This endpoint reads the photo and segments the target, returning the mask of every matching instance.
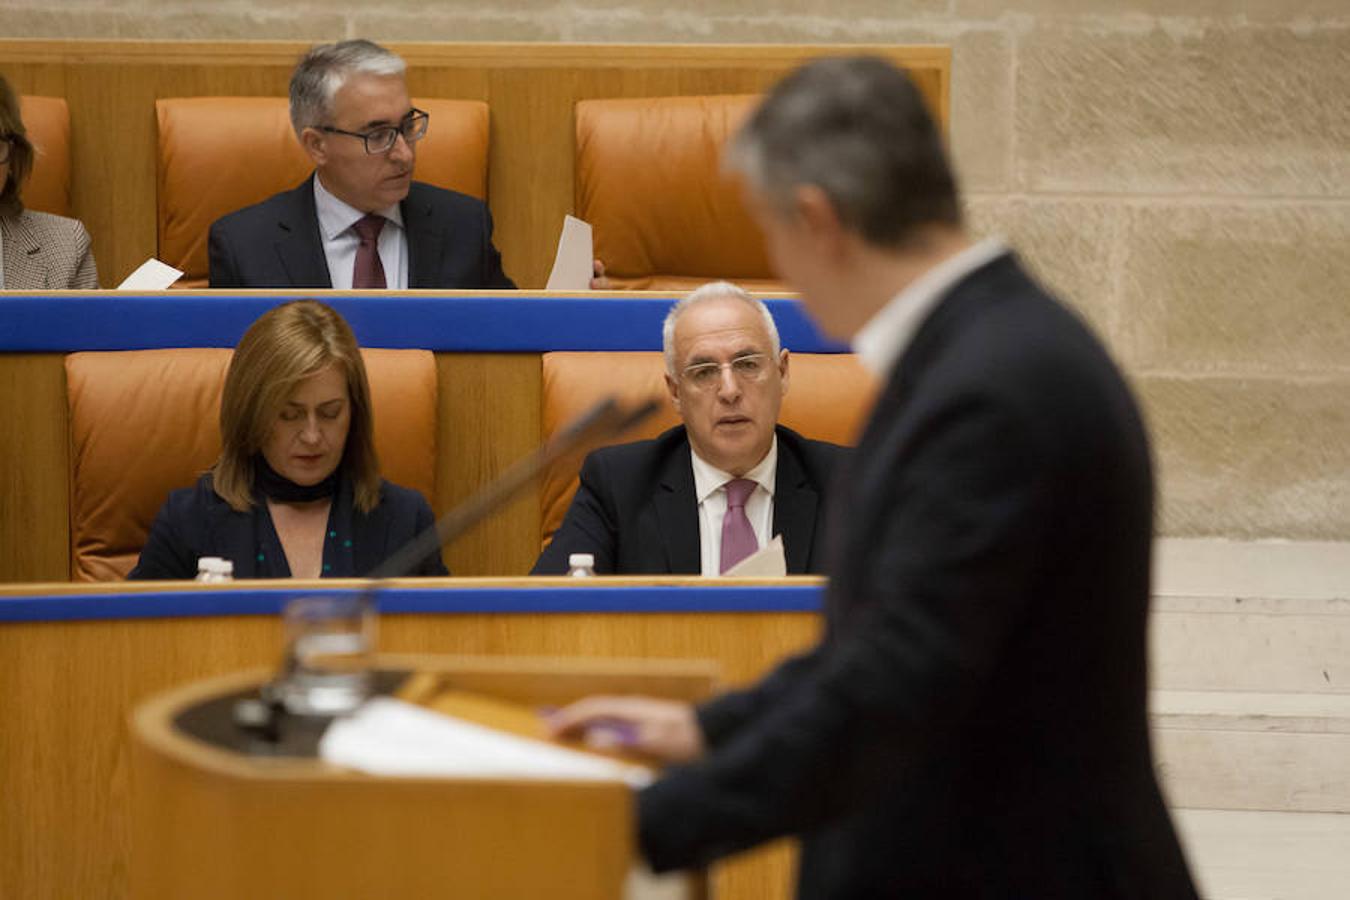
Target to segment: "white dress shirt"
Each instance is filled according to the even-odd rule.
[[[1008,252],[1008,246],[1000,238],[987,238],[950,257],[917,278],[893,298],[864,325],[853,338],[853,346],[862,364],[881,380],[886,379],[924,321],[950,289],[972,272]]]
[[[317,217],[332,288],[351,290],[356,256],[360,241],[352,226],[367,214],[338,199],[323,186],[317,174],[313,180]],[[392,289],[406,289],[408,284],[407,243],[399,203],[376,212],[387,220],[378,237],[377,248],[386,279],[386,287]]]
[[[725,484],[736,477],[717,468],[701,458],[690,448],[696,498],[698,502],[702,576],[715,576],[720,575],[722,526],[727,510],[727,499]],[[746,501],[745,512],[761,550],[772,536],[773,502],[777,457],[777,437],[775,433],[769,450],[761,461],[742,477],[756,482],[757,486]]]

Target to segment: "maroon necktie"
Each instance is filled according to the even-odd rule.
[[[378,252],[378,237],[386,221],[384,217],[374,214],[368,214],[352,226],[360,241],[357,251],[353,273],[352,289],[382,289],[387,287],[385,273]]]
[[[723,522],[721,545],[721,562],[719,572],[723,573],[758,549],[758,542],[745,511],[745,503],[756,487],[756,482],[748,479],[736,479],[726,483],[727,509]]]

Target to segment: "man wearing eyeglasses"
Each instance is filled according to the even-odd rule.
[[[210,286],[232,288],[429,288],[452,289],[512,288],[492,239],[492,218],[485,203],[475,198],[412,180],[417,142],[428,132],[429,115],[411,105],[405,79],[406,63],[391,51],[363,39],[313,47],[298,64],[290,83],[290,117],[299,141],[316,166],[314,175],[298,187],[221,218],[212,225],[209,238]]]
[[[806,438],[776,423],[789,382],[789,358],[766,306],[729,282],[716,282],[701,287],[674,306],[664,322],[663,337],[667,389],[683,423],[652,440],[601,449],[589,455],[583,465],[579,489],[557,533],[536,564],[532,574],[566,574],[571,553],[592,553],[597,574],[721,574],[781,533],[788,573],[820,573],[824,563],[823,532],[824,489],[844,448]]]

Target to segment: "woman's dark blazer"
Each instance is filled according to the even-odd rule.
[[[233,561],[235,579],[289,577],[290,571],[265,503],[257,502],[251,510],[243,512],[233,509],[214,491],[211,473],[206,474],[192,487],[173,491],[154,521],[145,547],[129,579],[194,579],[198,557],[218,556]],[[417,492],[382,480],[380,502],[367,514],[354,509],[350,482],[341,481],[332,505],[324,548],[322,577],[359,577],[367,575],[413,537],[433,524],[435,518],[426,500]],[[408,574],[415,576],[443,576],[449,574],[438,551],[421,560]]]

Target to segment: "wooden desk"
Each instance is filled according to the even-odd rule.
[[[353,588],[361,582],[246,582],[217,587],[178,583],[147,585],[0,585],[0,777],[5,813],[0,819],[0,896],[30,899],[127,898],[131,827],[127,717],[136,703],[157,692],[198,679],[276,664],[281,648],[280,605],[298,590]],[[397,582],[381,597],[380,648],[392,652],[488,656],[714,659],[729,685],[748,683],[782,657],[812,644],[818,633],[819,579],[798,578],[777,582],[709,582],[699,579],[596,579],[583,584],[564,579],[455,579]],[[791,857],[783,844],[720,866],[713,879],[719,897],[769,900],[789,895]]]
[[[622,900],[624,881],[635,859],[631,791],[624,783],[505,777],[375,777],[334,767],[313,756],[261,754],[238,741],[229,725],[226,699],[253,690],[271,673],[261,672],[212,679],[164,692],[137,706],[131,721],[134,833],[131,873],[132,900],[250,900],[262,896],[300,900],[336,897],[389,898],[453,897],[468,900],[547,897],[559,900]],[[475,696],[529,707],[569,702],[592,693],[627,691],[694,702],[713,689],[711,666],[661,661],[610,663],[381,655],[378,668],[447,676]],[[181,717],[186,713],[201,727],[194,735]]]

